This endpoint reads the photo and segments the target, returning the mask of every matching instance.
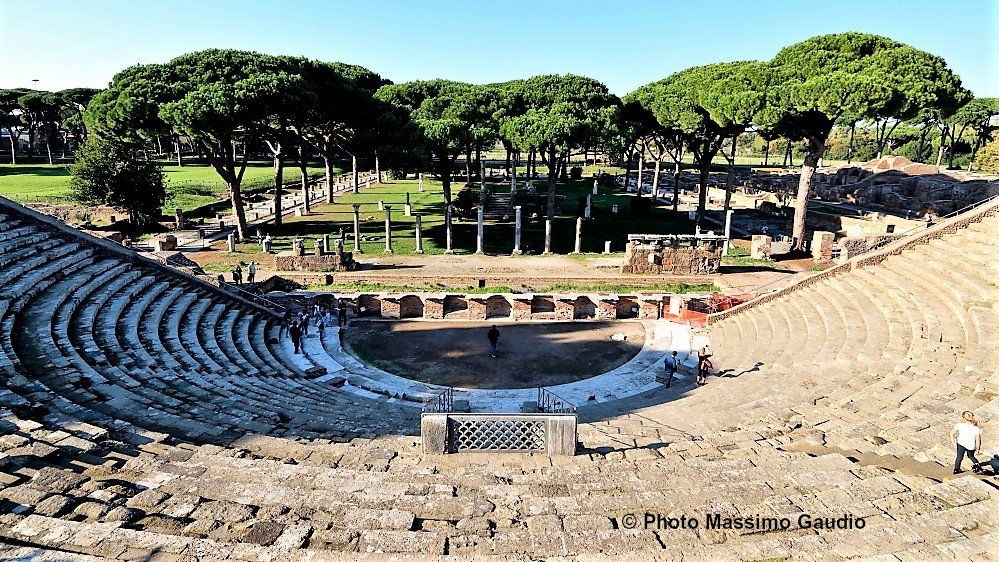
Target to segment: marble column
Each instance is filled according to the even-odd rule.
[[[419,254],[423,254],[424,252],[423,248],[422,225],[422,218],[420,214],[415,214],[415,224],[416,246],[414,253]]]
[[[551,245],[552,223],[551,219],[546,219],[545,228],[545,234],[544,249],[543,254],[551,254]]]
[[[483,254],[484,252],[483,246],[484,242],[483,238],[484,236],[484,209],[480,204],[477,214],[477,247],[476,254]]]
[[[384,206],[385,216],[385,253],[392,253],[393,251],[392,247],[391,226],[391,206]]]
[[[522,206],[515,206],[515,245],[513,251],[513,255],[519,255],[523,253],[521,247],[522,217]]]
[[[582,229],[583,217],[577,218],[575,235],[574,254],[581,254],[581,241]]]

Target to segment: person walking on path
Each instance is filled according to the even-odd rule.
[[[293,323],[289,330],[290,335],[294,348],[294,354],[300,354],[301,339],[302,333],[300,328],[298,324]]]
[[[489,342],[490,353],[493,358],[497,357],[497,346],[500,335],[496,325],[492,325],[491,329],[487,332],[487,338]]]
[[[713,366],[710,360],[712,353],[710,348],[707,344],[698,350],[698,371],[696,384],[700,386],[707,384],[706,379],[708,372]]]
[[[283,338],[288,330],[289,326],[289,322],[287,318],[283,318],[279,325],[279,340]]]
[[[958,474],[962,472],[961,466],[965,455],[973,462],[972,469],[977,475],[982,472],[981,465],[975,455],[976,451],[980,450],[982,430],[979,426],[974,414],[969,411],[964,411],[962,415],[963,420],[955,425],[951,433],[952,442],[956,447],[956,456],[953,473]]]
[[[679,365],[679,361],[677,357],[677,351],[671,351],[673,352],[665,357],[665,370],[667,377],[665,387],[669,388]]]
[[[248,266],[247,275],[247,283],[254,283],[255,279],[256,269],[255,262],[251,261]]]
[[[338,310],[338,323],[339,327],[345,326],[347,322],[347,309],[346,304],[342,303]]]
[[[240,285],[242,282],[242,272],[241,268],[238,264],[233,271],[232,274],[234,284]]]

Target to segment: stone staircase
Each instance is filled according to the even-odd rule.
[[[483,212],[484,220],[495,222],[510,222],[514,220],[515,213],[511,201],[511,194],[507,192],[505,193],[489,193],[487,197]]]
[[[308,340],[304,354],[295,356],[278,337],[275,315],[185,276],[103,246],[0,201],[0,455],[0,558],[68,560],[350,560],[360,554],[387,560],[394,556],[505,559],[621,556],[633,559],[988,559],[998,548],[999,491],[973,475],[946,480],[878,463],[878,456],[944,464],[950,457],[945,435],[957,410],[975,409],[991,433],[995,401],[988,395],[997,375],[994,266],[997,219],[989,218],[941,239],[984,258],[975,267],[956,257],[938,268],[940,277],[911,275],[932,268],[918,247],[871,267],[840,275],[718,323],[710,333],[723,376],[696,390],[688,379],[675,382],[668,395],[607,403],[583,412],[576,457],[479,454],[424,456],[416,436],[418,408],[351,383],[352,357],[340,349],[333,330]],[[714,513],[743,517],[864,517],[865,529],[761,531],[703,528],[704,517]],[[699,530],[645,527],[645,513],[700,519]],[[326,366],[328,374],[314,379],[304,372],[316,364]],[[870,453],[854,463],[850,451]],[[807,443],[825,450],[801,452]],[[968,280],[952,279],[960,267]]]

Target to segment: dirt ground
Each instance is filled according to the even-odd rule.
[[[640,322],[523,323],[497,323],[500,336],[497,358],[490,357],[486,335],[492,323],[482,322],[414,322],[354,321],[346,332],[346,341],[355,354],[384,370],[405,377],[430,383],[460,387],[492,389],[549,386],[585,379],[607,371],[625,363],[641,350],[646,335]],[[619,342],[610,339],[616,333],[626,334],[627,340]]]

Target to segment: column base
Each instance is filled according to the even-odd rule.
[[[447,249],[449,250],[446,250],[442,253],[445,254],[450,255],[455,253],[454,250],[453,250]]]
[[[363,254],[364,253],[362,249],[358,248],[357,248],[353,250],[353,253],[359,254]]]
[[[511,255],[522,255],[523,253],[523,251],[519,249],[514,249]]]
[[[387,249],[383,251],[383,253],[387,253],[389,254],[394,253],[393,250],[389,249]]]
[[[422,250],[414,250],[413,254],[424,254],[424,251]]]

